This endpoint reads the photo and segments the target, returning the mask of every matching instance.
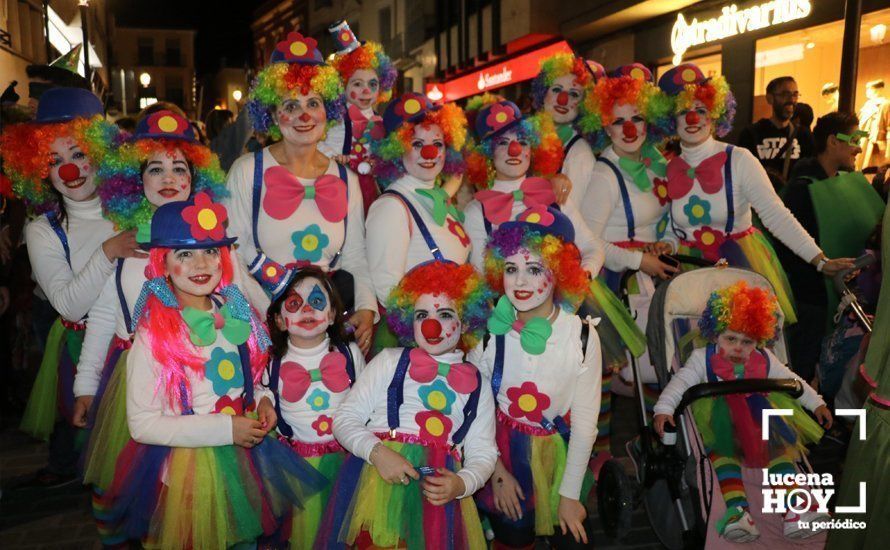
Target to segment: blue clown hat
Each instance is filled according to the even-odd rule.
[[[689,83],[694,85],[704,83],[707,79],[699,67],[691,63],[683,63],[665,72],[658,81],[658,87],[663,91],[669,95],[678,95]]]
[[[654,83],[654,78],[650,69],[641,63],[633,63],[621,66],[613,70],[610,74],[611,77],[616,77],[628,76],[632,78],[646,82]]]
[[[48,123],[65,122],[80,118],[91,118],[97,115],[104,115],[103,105],[97,96],[88,90],[77,88],[67,88],[63,87],[48,90],[41,95],[34,123]]]
[[[150,235],[146,242],[140,242],[140,248],[149,249],[162,247],[176,249],[202,249],[228,246],[236,241],[236,237],[227,237],[224,224],[227,219],[227,209],[221,204],[213,202],[208,194],[201,192],[189,200],[172,202],[161,206],[156,210],[151,220]]]
[[[310,37],[306,37],[295,31],[288,34],[285,40],[277,43],[275,49],[272,53],[270,59],[270,63],[276,63],[280,62],[289,63],[295,63],[307,65],[324,65],[325,61],[317,47],[317,41]]]
[[[160,110],[141,120],[137,125],[133,136],[133,140],[147,139],[158,139],[163,138],[168,139],[181,140],[193,143],[197,142],[196,136],[193,128],[190,122],[179,114],[169,110]]]
[[[523,120],[523,116],[520,110],[516,104],[507,100],[501,100],[487,105],[486,105],[479,110],[475,117],[475,131],[479,139],[483,140],[495,137],[505,132],[519,123]]]
[[[402,95],[390,102],[385,111],[383,117],[383,125],[387,135],[389,134],[407,122],[417,122],[423,119],[427,112],[435,111],[439,108],[434,106],[425,95],[411,92]]]
[[[559,210],[548,206],[536,205],[523,212],[516,220],[507,222],[499,226],[499,230],[514,227],[521,227],[543,235],[553,235],[567,243],[574,242],[575,236],[574,226],[568,217]]]
[[[362,45],[357,38],[349,26],[348,21],[341,20],[328,27],[328,31],[332,36],[337,47],[336,54],[341,55],[349,53],[353,51]]]

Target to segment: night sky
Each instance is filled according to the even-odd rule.
[[[225,56],[227,67],[242,67],[249,60],[252,45],[250,27],[251,14],[255,8],[262,4],[262,0],[244,0],[214,4],[208,2],[189,0],[156,0],[135,2],[131,0],[109,0],[109,7],[115,15],[118,26],[158,28],[196,28],[196,70],[199,76],[215,72],[220,66],[220,58]]]

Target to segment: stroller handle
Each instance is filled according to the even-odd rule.
[[[710,383],[703,383],[690,387],[684,394],[674,414],[678,415],[694,402],[703,398],[720,396],[729,394],[779,392],[785,393],[794,398],[799,398],[803,393],[803,387],[799,380],[793,379],[741,379],[743,380],[722,381]]]
[[[876,262],[877,258],[873,254],[867,253],[855,259],[853,267],[845,269],[837,273],[833,278],[833,285],[838,294],[843,294],[846,287],[846,277],[857,270],[864,268]]]

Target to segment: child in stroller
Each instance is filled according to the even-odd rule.
[[[748,511],[748,503],[742,479],[741,467],[767,468],[770,474],[796,474],[794,463],[805,450],[805,444],[821,438],[822,430],[802,409],[801,405],[813,411],[819,423],[828,429],[832,422],[832,417],[822,398],[801,380],[804,390],[798,401],[779,392],[765,394],[732,394],[696,400],[690,407],[718,479],[727,509],[726,515],[717,522],[718,533],[731,542],[750,542],[761,536]],[[699,323],[700,334],[710,341],[706,348],[694,350],[688,360],[666,386],[655,407],[654,428],[660,436],[664,435],[666,424],[674,425],[673,415],[688,388],[701,383],[754,378],[782,378],[799,379],[765,346],[775,337],[778,306],[775,297],[765,289],[748,286],[743,280],[712,293]],[[814,535],[822,529],[805,528],[828,518],[814,509],[799,515],[790,511],[785,515],[784,536],[791,538],[804,538]],[[793,409],[792,417],[770,416],[769,440],[761,439],[761,411],[767,409]]]

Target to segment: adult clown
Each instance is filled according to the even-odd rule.
[[[362,195],[357,176],[345,167],[328,158],[318,148],[327,127],[342,119],[344,111],[340,78],[335,69],[325,64],[314,40],[293,31],[276,46],[268,66],[259,73],[250,92],[249,108],[257,131],[281,140],[258,152],[242,156],[231,167],[227,184],[230,195],[227,205],[231,216],[231,232],[240,238],[241,256],[251,273],[270,294],[275,294],[286,280],[290,270],[312,263],[331,273],[351,315],[350,322],[355,328],[356,341],[364,352],[369,349],[376,308],[365,253]]]
[[[338,49],[330,63],[339,73],[345,88],[345,98],[347,110],[342,122],[330,127],[324,142],[319,145],[319,150],[345,164],[357,173],[362,192],[365,214],[379,192],[371,172],[371,166],[369,162],[369,140],[380,138],[381,117],[375,113],[375,107],[389,100],[397,77],[397,71],[379,43],[373,42],[359,42],[346,21],[340,21],[330,26],[329,30]],[[366,134],[370,121],[373,134]]]
[[[418,264],[432,260],[449,260],[461,265],[467,262],[470,250],[470,239],[462,224],[464,217],[450,202],[450,198],[440,184],[442,178],[463,173],[465,165],[461,154],[467,138],[467,122],[462,110],[455,103],[435,107],[424,95],[407,92],[389,104],[383,116],[386,139],[372,141],[375,175],[384,192],[371,207],[366,224],[368,261],[375,293],[380,304],[384,304],[390,292],[408,271]],[[380,325],[375,346],[391,347],[397,344],[391,334]]]
[[[788,323],[796,322],[792,293],[786,276],[769,241],[752,224],[752,208],[756,211],[764,226],[793,252],[829,276],[853,264],[849,258],[829,259],[784,205],[773,189],[765,172],[755,157],[746,150],[715,140],[711,133],[721,137],[729,132],[735,112],[735,100],[723,76],[706,77],[695,64],[684,63],[666,72],[659,80],[658,86],[674,100],[673,116],[668,122],[680,140],[681,153],[667,165],[667,195],[671,201],[671,226],[680,241],[679,253],[696,255],[714,261],[724,257],[732,265],[750,268],[765,276],[772,284]]]

